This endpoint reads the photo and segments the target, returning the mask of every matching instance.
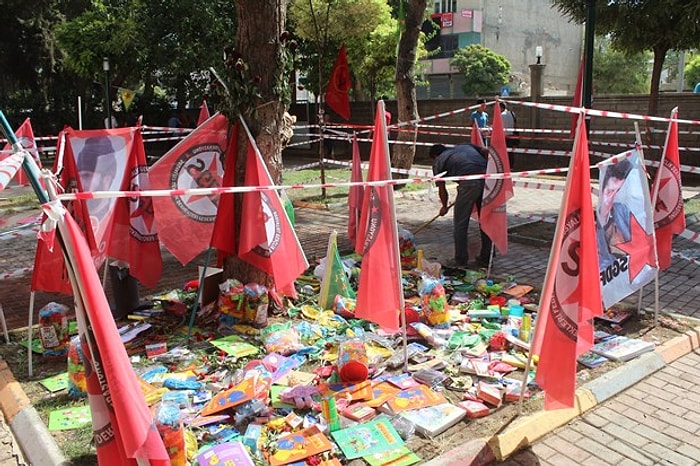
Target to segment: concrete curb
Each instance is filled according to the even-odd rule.
[[[516,452],[532,444],[539,439],[571,421],[615,395],[623,391],[672,362],[700,347],[700,325],[663,344],[651,352],[640,356],[577,389],[574,408],[550,411],[542,411],[517,419],[501,433],[488,438],[477,439],[448,451],[424,464],[427,466],[484,466],[493,462],[506,459]]]
[[[0,407],[11,430],[20,447],[25,460],[31,465],[61,466],[70,464],[66,459],[43,421],[28,399],[21,386],[15,379],[10,369],[5,361],[0,360]]]

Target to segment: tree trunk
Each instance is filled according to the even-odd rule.
[[[415,65],[419,35],[424,18],[427,0],[409,0],[405,20],[405,26],[399,42],[396,69],[396,90],[398,113],[398,122],[413,121],[419,117],[417,105],[415,78]],[[415,145],[417,134],[413,131],[400,131],[396,139],[398,143],[394,145],[393,151],[392,164],[395,168],[410,169],[415,155]],[[403,127],[404,130],[414,129],[411,127]]]
[[[260,99],[252,104],[244,118],[267,166],[273,181],[279,184],[282,167],[282,123],[285,107],[278,92],[281,88],[281,80],[288,79],[283,74],[281,35],[285,28],[288,0],[238,0],[235,4],[239,20],[235,38],[235,45],[242,58],[249,66],[249,74],[259,89]],[[230,258],[225,262],[224,277],[234,277],[244,283],[255,282],[268,287],[272,286],[272,277],[263,272],[236,258]],[[242,128],[238,140],[238,154],[236,168],[236,185],[244,185],[248,136]],[[241,223],[247,219],[241,219],[242,196],[237,195],[235,216],[236,222],[236,237],[239,238]]]
[[[663,46],[655,46],[653,50],[654,57],[652,71],[650,93],[648,105],[648,116],[657,116],[660,84],[661,75],[665,58],[668,48]],[[648,123],[647,128],[646,136],[648,144],[655,144],[654,135],[655,134],[650,131],[651,127]]]

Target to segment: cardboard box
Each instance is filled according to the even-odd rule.
[[[207,267],[205,277],[201,285],[202,289],[199,305],[204,306],[217,300],[220,293],[219,286],[223,281],[223,269],[215,267]],[[200,266],[198,270],[198,276],[201,282],[202,272],[204,268]]]

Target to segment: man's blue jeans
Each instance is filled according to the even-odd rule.
[[[471,214],[475,206],[480,214],[484,184],[484,180],[471,180],[459,182],[458,191],[454,206],[453,219],[453,237],[455,254],[454,258],[456,264],[466,266],[469,260],[468,241],[468,230]],[[480,228],[481,244],[481,248],[479,262],[488,262],[490,255],[492,244],[491,239]]]

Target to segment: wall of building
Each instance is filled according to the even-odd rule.
[[[483,0],[457,0],[456,11],[452,13],[451,27],[442,27],[441,34],[459,34],[459,48],[472,43],[479,43],[492,50],[507,57],[512,66],[511,95],[529,95],[530,74],[529,65],[536,63],[535,48],[541,45],[543,53],[541,62],[550,65],[544,85],[547,94],[571,95],[575,86],[582,49],[584,26],[571,23],[551,6],[550,0],[501,0],[496,2]],[[461,84],[463,78],[448,74],[456,72],[449,67],[449,58],[440,58],[427,62],[425,72],[427,80],[432,81],[431,87],[418,89],[419,98],[451,98],[462,97]],[[432,9],[432,1],[427,7]]]

